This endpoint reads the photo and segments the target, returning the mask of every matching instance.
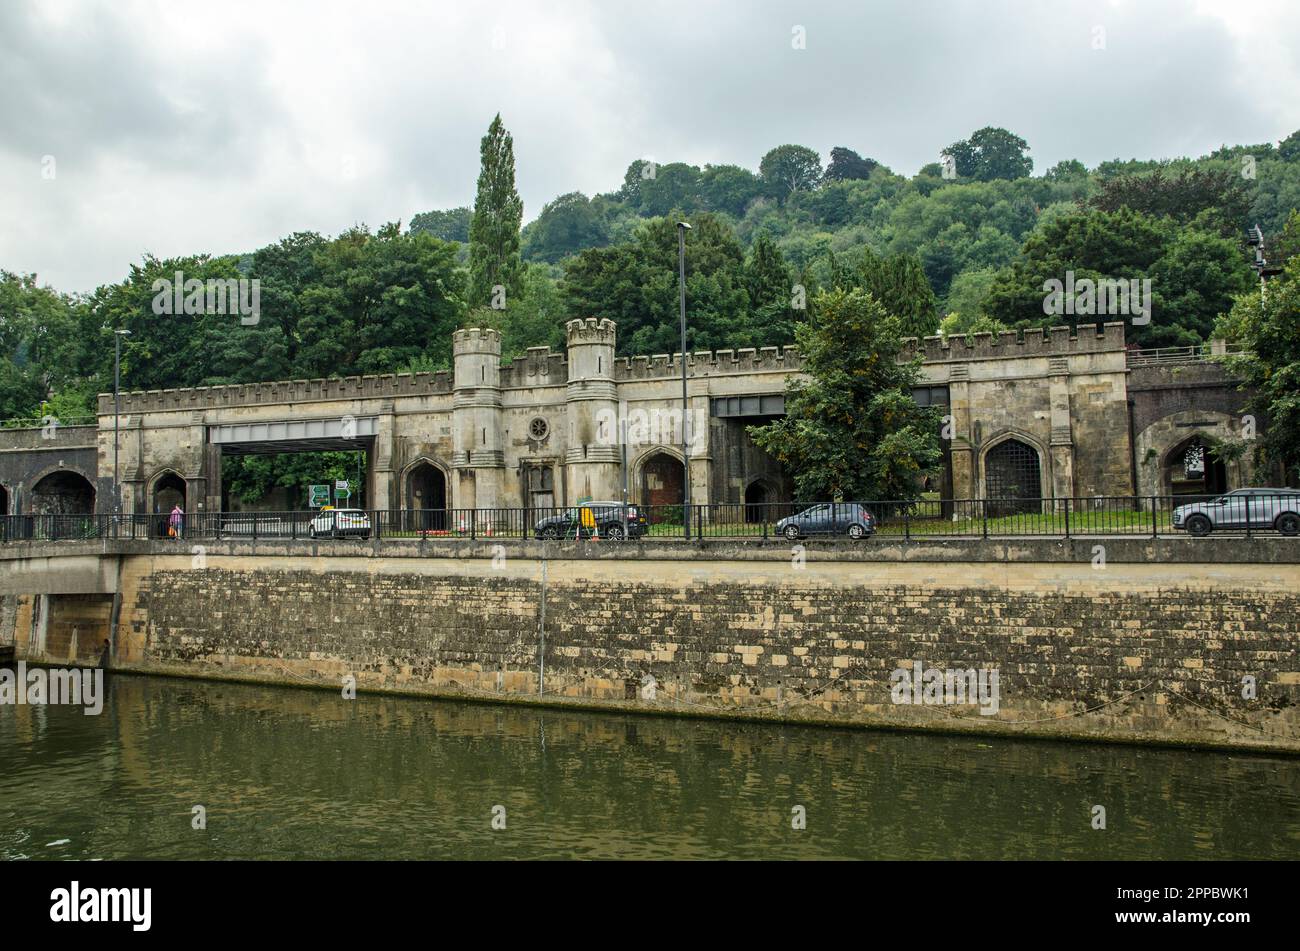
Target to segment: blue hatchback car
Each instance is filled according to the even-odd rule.
[[[844,535],[853,539],[867,538],[876,530],[876,521],[871,512],[858,503],[828,503],[814,506],[801,512],[779,520],[776,524],[776,530],[791,539],[814,535]]]

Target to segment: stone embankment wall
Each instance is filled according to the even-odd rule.
[[[1105,567],[1094,567],[1083,544],[982,543],[983,560],[943,560],[949,546],[935,546],[935,560],[885,558],[886,548],[781,550],[778,546],[699,549],[661,544],[635,552],[589,545],[487,544],[377,553],[364,545],[214,545],[194,553],[116,552],[120,615],[113,635],[114,667],[147,672],[343,687],[353,677],[358,688],[703,715],[1300,751],[1300,570],[1289,556],[1265,565],[1229,559],[1200,564],[1150,558],[1160,543],[1107,541],[1112,556]],[[890,676],[919,662],[925,669],[997,671],[997,703],[896,703]],[[83,602],[74,613],[58,594],[46,594],[46,660],[67,660],[67,618],[91,618]],[[30,635],[35,596],[18,595],[14,626],[19,655],[41,660]],[[80,643],[91,644],[111,618],[100,600]]]

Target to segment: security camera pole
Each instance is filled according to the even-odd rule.
[[[681,427],[684,483],[683,516],[684,538],[690,540],[691,479],[689,447],[687,434],[689,417],[687,386],[686,294],[685,275],[685,233],[692,228],[686,221],[679,221],[677,225],[679,237],[680,330],[681,342],[682,404],[682,418]]]

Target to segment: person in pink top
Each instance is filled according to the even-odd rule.
[[[169,525],[172,530],[170,533],[178,542],[182,536],[184,511],[178,503],[174,507],[170,514]]]

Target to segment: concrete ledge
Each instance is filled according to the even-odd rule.
[[[102,540],[51,542],[12,542],[0,546],[0,563],[49,558],[51,566],[90,556],[148,555],[159,556],[193,555],[197,546],[207,555],[488,559],[503,553],[508,557],[579,560],[730,561],[789,562],[796,546],[784,539],[648,540],[634,542],[544,541],[516,539],[372,539],[368,540],[198,539],[175,542],[163,540]],[[1143,537],[1131,536],[913,539],[876,538],[861,542],[810,539],[799,543],[807,560],[861,563],[1090,563],[1104,551],[1105,563],[1267,564],[1300,565],[1300,539],[1265,535],[1197,538],[1182,536]]]

